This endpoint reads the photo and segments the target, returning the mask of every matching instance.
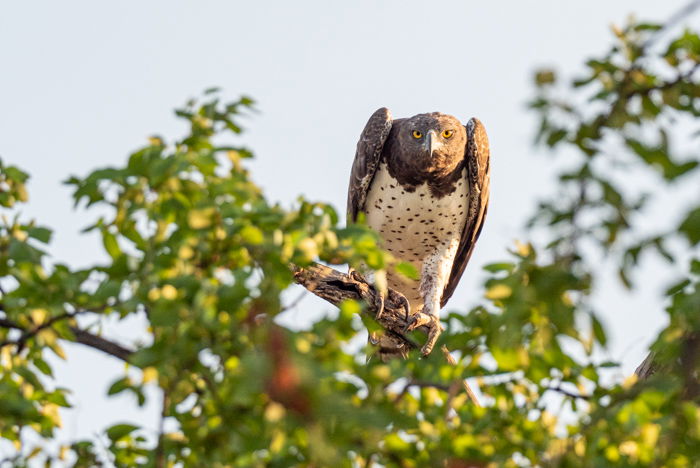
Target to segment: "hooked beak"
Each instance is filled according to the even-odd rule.
[[[426,136],[425,143],[426,151],[430,154],[431,158],[437,149],[442,146],[442,142],[437,138],[437,135],[434,130],[429,130]]]

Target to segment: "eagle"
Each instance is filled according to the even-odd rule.
[[[357,222],[362,212],[368,226],[378,233],[385,249],[398,261],[411,263],[419,274],[418,279],[408,279],[392,268],[387,269],[387,286],[403,294],[411,311],[412,322],[407,329],[427,326],[430,336],[422,350],[424,355],[430,353],[441,330],[439,312],[453,294],[469,260],[482,229],[487,210],[490,182],[489,145],[485,128],[478,119],[472,118],[464,125],[453,116],[437,112],[418,114],[409,118],[393,119],[388,108],[380,108],[372,114],[360,135],[350,177],[347,205],[348,222]],[[375,345],[382,360],[398,355],[406,357],[407,351],[400,342],[388,335],[371,334],[370,342]]]

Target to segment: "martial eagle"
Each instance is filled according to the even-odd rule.
[[[436,112],[416,115],[410,118],[392,119],[389,109],[379,108],[369,119],[358,142],[349,184],[347,209],[349,222],[356,222],[359,214],[364,211],[367,224],[381,236],[384,246],[397,260],[413,264],[420,275],[419,280],[409,280],[391,269],[387,271],[387,286],[402,293],[407,299],[413,312],[424,312],[411,328],[423,325],[439,330],[439,312],[452,295],[466,267],[482,228],[487,209],[490,176],[488,139],[484,127],[479,120],[472,118],[463,126],[456,117]],[[379,346],[380,356],[384,359],[392,355],[405,355],[405,350],[389,336],[374,336],[369,339]],[[424,347],[423,352],[427,354],[431,350]]]

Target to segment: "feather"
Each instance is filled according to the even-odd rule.
[[[465,162],[467,169],[467,178],[469,185],[469,200],[467,214],[467,218],[455,259],[454,260],[450,276],[441,298],[441,306],[445,305],[454,292],[458,283],[471,256],[475,245],[483,227],[488,205],[490,185],[490,154],[488,138],[483,124],[477,118],[471,118],[466,126],[467,138],[465,157]]]

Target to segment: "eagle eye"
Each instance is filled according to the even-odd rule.
[[[442,136],[447,139],[448,139],[453,136],[454,132],[453,130],[445,130],[442,132]]]
[[[420,139],[422,137],[422,133],[420,131],[416,130],[415,129],[412,133],[412,136],[416,139]]]

